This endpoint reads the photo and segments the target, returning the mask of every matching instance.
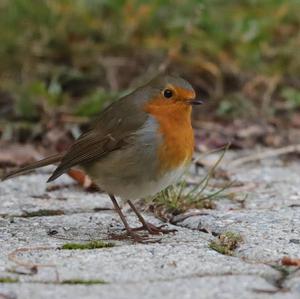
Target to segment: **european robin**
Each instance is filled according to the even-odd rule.
[[[141,229],[147,230],[150,234],[165,233],[172,231],[161,227],[157,227],[145,221],[143,217],[135,208],[131,200],[142,198],[156,194],[178,180],[190,163],[194,148],[194,137],[191,122],[192,105],[202,104],[195,97],[195,91],[187,81],[179,77],[167,76],[158,76],[147,84],[138,88],[130,94],[113,103],[101,112],[88,131],[82,134],[69,149],[66,153],[54,155],[7,174],[3,179],[11,177],[33,169],[55,163],[60,163],[47,182],[53,181],[74,166],[80,166],[100,188],[108,193],[124,225],[128,235],[136,241],[143,241],[142,237],[134,231]],[[142,223],[142,227],[134,229],[129,226],[114,196],[118,196],[129,204]]]

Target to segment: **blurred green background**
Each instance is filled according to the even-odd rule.
[[[230,121],[237,118],[254,120],[258,117],[267,119],[282,118],[288,121],[292,112],[296,113],[300,107],[300,0],[281,1],[277,0],[156,0],[152,1],[126,0],[0,0],[0,121],[35,123],[45,118],[53,118],[58,113],[80,117],[88,117],[96,114],[109,102],[164,70],[179,74],[191,81],[200,95],[209,101],[197,114],[205,118]]]

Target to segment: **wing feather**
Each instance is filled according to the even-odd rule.
[[[144,125],[148,116],[146,112],[142,112],[140,105],[143,104],[136,99],[130,97],[126,97],[113,104],[103,111],[96,121],[86,133],[82,134],[79,138],[71,147],[62,159],[59,165],[51,176],[48,181],[52,181],[67,171],[72,167],[78,165],[84,165],[102,158],[110,153],[123,147],[128,144],[128,140],[132,140],[132,136]]]

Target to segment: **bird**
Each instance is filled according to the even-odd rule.
[[[196,92],[190,83],[181,77],[170,75],[159,75],[149,82],[111,104],[96,117],[86,132],[82,133],[66,152],[56,154],[13,171],[5,175],[2,180],[7,179],[50,164],[59,164],[46,182],[51,182],[74,167],[79,167],[103,190],[109,195],[115,209],[124,225],[127,236],[138,242],[144,242],[143,237],[136,232],[143,229],[150,234],[157,234],[175,232],[164,227],[166,226],[156,226],[146,221],[133,204],[135,200],[154,195],[177,182],[190,165],[194,149],[194,134],[191,122],[192,106],[204,103],[196,97]],[[130,227],[125,216],[122,211],[115,197],[119,197],[122,201],[127,202],[143,226],[136,228]]]

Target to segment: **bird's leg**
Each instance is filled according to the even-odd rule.
[[[127,221],[125,216],[122,211],[114,196],[114,195],[109,194],[109,196],[113,204],[116,211],[120,217],[123,223],[127,233],[134,241],[142,243],[146,240],[140,236],[134,232],[134,231],[129,225]]]
[[[127,202],[138,218],[142,224],[142,226],[137,228],[133,228],[132,230],[137,231],[142,230],[146,230],[151,234],[158,234],[163,233],[165,234],[178,231],[175,229],[167,229],[163,227],[166,227],[166,224],[164,224],[160,226],[156,226],[146,221],[139,211],[136,208],[130,200],[127,201]]]

